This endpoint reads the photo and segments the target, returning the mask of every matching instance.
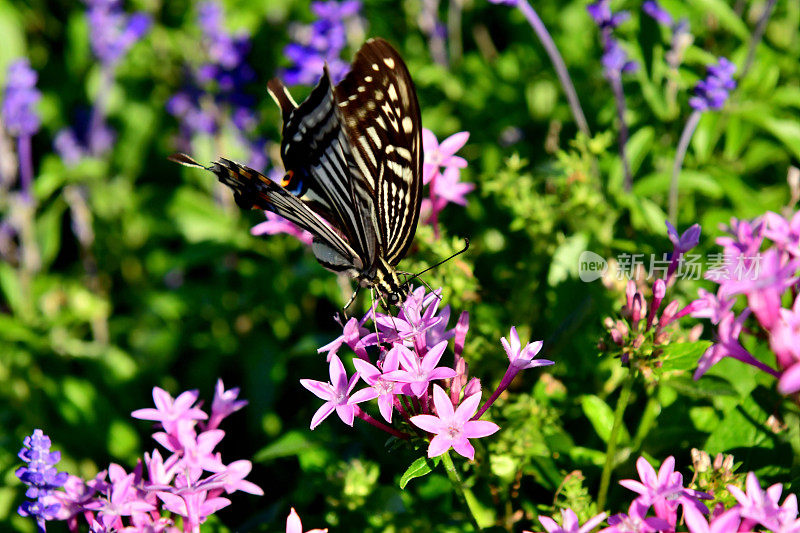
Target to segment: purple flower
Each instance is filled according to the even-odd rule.
[[[41,93],[36,89],[37,73],[30,66],[28,59],[22,58],[11,63],[8,68],[2,110],[3,123],[10,135],[18,137],[34,135],[40,128],[40,119],[34,108],[41,98]]]
[[[92,50],[96,57],[105,65],[112,65],[119,61],[135,43],[143,37],[150,29],[151,21],[149,15],[142,13],[136,13],[128,17],[122,10],[120,2],[105,0],[87,0],[88,9],[87,14],[90,30],[90,41]]]
[[[440,386],[434,384],[433,391],[433,397],[437,415],[418,415],[410,418],[411,423],[424,430],[435,435],[430,442],[428,450],[428,457],[434,457],[444,454],[452,447],[456,452],[470,460],[474,460],[474,449],[468,439],[485,437],[494,433],[500,429],[498,425],[490,421],[471,420],[480,401],[480,394],[474,394],[466,398],[455,410],[448,396]]]
[[[694,89],[694,95],[689,101],[690,106],[697,111],[718,110],[722,108],[728,97],[730,91],[732,91],[737,86],[733,76],[736,70],[736,66],[726,58],[720,57],[717,64],[708,67],[708,76],[697,84]]]
[[[694,248],[699,242],[701,232],[701,228],[699,224],[692,225],[679,236],[677,230],[669,221],[664,221],[668,229],[668,236],[674,247],[676,253],[682,254]]]
[[[610,0],[599,0],[587,6],[587,11],[592,18],[601,30],[611,30],[615,28],[625,21],[630,17],[630,13],[626,11],[622,11],[618,13],[612,13],[610,6]]]
[[[402,370],[396,370],[383,375],[387,379],[408,384],[408,388],[415,396],[420,397],[426,392],[430,381],[455,377],[456,373],[454,369],[447,367],[437,367],[447,345],[447,341],[443,341],[430,349],[421,360],[415,353],[404,346],[399,344],[395,345],[395,349],[399,350],[399,359]]]
[[[537,517],[539,521],[548,533],[588,533],[598,526],[606,517],[608,513],[602,513],[590,518],[582,527],[575,512],[571,509],[562,509],[561,512],[562,517],[561,526],[552,518],[540,515]]]
[[[358,371],[348,380],[344,367],[338,356],[334,355],[331,359],[329,367],[330,382],[326,383],[314,380],[306,379],[299,380],[302,385],[325,402],[317,411],[312,418],[310,429],[314,429],[335,410],[342,421],[351,427],[354,421],[356,406],[350,403],[350,395],[359,378]]]
[[[618,78],[624,73],[634,72],[639,68],[636,62],[628,60],[628,56],[619,44],[617,40],[612,38],[608,38],[605,43],[604,52],[601,61],[604,68],[604,73],[607,78],[612,79]]]
[[[131,413],[132,417],[144,420],[159,421],[167,434],[175,433],[183,422],[191,422],[208,419],[208,415],[199,408],[194,406],[199,394],[197,390],[183,392],[174,400],[168,392],[158,387],[154,387],[152,394],[156,407],[139,409]]]
[[[501,343],[505,350],[510,362],[510,366],[517,370],[517,372],[521,370],[554,364],[554,361],[544,360],[533,360],[542,348],[543,341],[529,342],[522,348],[518,334],[515,327],[511,327],[509,339],[501,338]]]
[[[783,217],[773,212],[768,212],[762,217],[766,227],[764,231],[764,236],[770,239],[782,250],[794,256],[800,255],[800,211],[796,211],[789,221]]]
[[[362,326],[373,313],[369,312],[360,321],[354,317],[350,318],[343,328],[343,334],[326,345],[318,349],[318,353],[327,352],[326,362],[330,362],[332,356],[336,354],[341,346],[346,343],[349,347],[355,351],[358,356],[366,360],[368,359],[365,346],[361,338],[365,336],[370,332]]]
[[[284,50],[284,54],[294,64],[283,72],[284,82],[289,85],[316,83],[322,73],[323,67],[326,63],[334,82],[341,81],[349,70],[349,64],[341,59],[341,55],[347,43],[347,25],[357,18],[361,5],[360,1],[348,0],[340,3],[334,0],[323,2],[312,2],[311,10],[319,18],[310,25],[296,25],[290,28],[293,37],[296,42],[289,44]]]
[[[689,304],[690,309],[688,312],[695,318],[708,318],[714,324],[718,324],[722,318],[730,312],[735,303],[735,299],[729,299],[719,294],[715,294],[702,289],[698,289],[699,298]]]
[[[657,22],[662,25],[671,27],[673,25],[674,21],[671,15],[665,10],[654,0],[647,0],[642,5],[642,10]]]
[[[46,521],[54,519],[60,509],[61,505],[50,497],[58,487],[62,487],[66,482],[69,475],[65,472],[58,472],[55,466],[60,460],[60,451],[50,452],[51,440],[41,429],[35,429],[31,435],[25,438],[23,442],[24,446],[18,454],[19,458],[27,464],[17,469],[15,474],[28,488],[25,495],[33,500],[23,502],[18,509],[18,513],[22,516],[30,516],[35,517],[40,530],[44,531]]]

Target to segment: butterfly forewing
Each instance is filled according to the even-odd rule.
[[[359,50],[353,63],[351,71],[335,89],[336,98],[352,147],[357,168],[364,180],[362,186],[372,194],[376,211],[374,220],[381,244],[383,258],[393,267],[405,255],[414,237],[419,216],[422,184],[421,171],[421,123],[419,107],[413,82],[405,64],[396,51],[383,39],[371,39]]]
[[[370,221],[371,199],[356,191],[359,180],[353,179],[351,169],[355,166],[349,139],[342,124],[342,118],[337,107],[327,68],[320,81],[305,101],[288,113],[284,113],[285,118],[281,153],[285,168],[306,180],[306,190],[303,199],[342,232],[359,255],[363,263],[371,265],[377,253],[377,237]],[[274,81],[271,90],[275,93],[277,88]]]

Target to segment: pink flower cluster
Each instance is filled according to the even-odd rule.
[[[736,503],[727,509],[720,502],[711,510],[701,501],[714,499],[712,495],[684,487],[682,474],[674,471],[675,459],[670,456],[663,462],[657,473],[647,460],[640,456],[636,464],[640,479],[621,480],[620,484],[638,494],[631,504],[627,513],[619,513],[608,518],[608,526],[599,533],[673,533],[680,529],[692,533],[735,533],[755,530],[758,525],[769,531],[787,533],[800,533],[800,520],[798,516],[797,497],[793,494],[788,495],[780,505],[779,501],[783,489],[780,483],[763,490],[755,474],[751,472],[747,475],[745,492],[731,483],[725,488],[735,499]],[[606,513],[594,516],[581,526],[573,509],[564,509],[560,525],[550,517],[538,517],[547,533],[588,533],[605,519]],[[682,508],[683,520],[679,520],[678,508]]]
[[[693,310],[689,305],[679,310],[680,305],[678,300],[672,300],[661,309],[662,304],[666,296],[666,290],[679,266],[684,254],[698,244],[701,230],[700,226],[696,224],[690,227],[680,235],[670,223],[666,222],[669,240],[674,244],[671,259],[664,278],[655,279],[652,286],[652,296],[649,301],[634,280],[629,280],[626,289],[626,303],[621,312],[622,318],[615,320],[610,317],[605,318],[604,324],[614,344],[621,348],[620,357],[623,364],[628,364],[632,355],[636,354],[649,338],[655,346],[667,344],[670,339],[670,334],[665,328],[676,320],[688,314]]]
[[[724,357],[731,357],[769,373],[778,379],[778,390],[785,395],[800,392],[800,298],[798,294],[798,270],[800,266],[800,211],[787,219],[772,211],[751,221],[732,219],[727,231],[730,235],[718,238],[716,242],[723,248],[724,263],[722,267],[709,271],[705,277],[720,285],[715,294],[700,289],[698,299],[690,304],[691,316],[708,319],[716,326],[715,343],[701,357],[695,376],[696,380]],[[743,332],[757,339],[766,338],[776,358],[776,369],[760,361],[743,346],[740,336]],[[739,295],[744,295],[747,306],[737,314],[734,309]],[[752,325],[744,326],[750,317]]]
[[[509,360],[508,370],[496,390],[480,409],[481,385],[479,378],[469,379],[466,362],[462,356],[469,323],[468,314],[463,312],[453,330],[447,328],[450,315],[449,305],[439,311],[441,289],[428,294],[422,286],[409,294],[396,316],[381,314],[374,309],[361,319],[351,318],[343,327],[343,335],[318,350],[328,355],[330,382],[302,379],[300,384],[324,401],[311,420],[312,430],[335,411],[341,420],[351,427],[357,417],[398,438],[407,439],[414,435],[429,439],[428,457],[438,456],[452,448],[464,457],[474,460],[474,450],[468,439],[488,436],[500,428],[492,422],[478,420],[521,370],[554,363],[546,360],[533,360],[541,348],[541,342],[530,343],[522,347],[515,329],[511,330],[510,341],[502,338]],[[353,361],[356,372],[349,378],[338,352],[346,344],[355,354]],[[358,404],[377,398],[378,410],[386,423],[376,420],[360,408]],[[449,344],[449,339],[453,339],[454,364],[450,366],[439,365]],[[376,331],[371,332],[363,326],[372,317]],[[355,387],[361,380],[367,386],[355,392]],[[399,423],[393,416],[395,410],[401,415]]]
[[[221,379],[217,384],[210,415],[199,408],[197,391],[187,391],[173,399],[167,392],[157,387],[152,390],[156,408],[140,409],[131,414],[135,418],[157,421],[161,429],[152,437],[170,453],[166,460],[157,449],[145,456],[129,474],[121,465],[113,464],[89,481],[71,475],[61,491],[55,491],[51,497],[61,506],[56,519],[67,521],[70,531],[79,531],[79,519],[83,518],[93,533],[117,531],[176,532],[199,532],[200,525],[212,514],[232,503],[225,495],[238,491],[259,495],[264,493],[259,487],[245,479],[252,467],[250,460],[240,460],[225,464],[214,449],[226,434],[217,427],[224,418],[243,407],[247,402],[238,399],[238,388],[225,390]],[[176,527],[179,516],[182,528]]]

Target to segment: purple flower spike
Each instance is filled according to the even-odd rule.
[[[3,123],[8,132],[14,136],[30,136],[37,132],[40,126],[40,119],[33,107],[41,100],[41,95],[36,88],[37,74],[30,66],[28,59],[24,58],[11,63],[7,72],[6,84],[2,110]]]
[[[404,369],[386,373],[384,378],[407,384],[410,390],[415,396],[420,397],[426,392],[430,381],[454,377],[457,373],[453,368],[437,366],[447,346],[448,341],[443,341],[430,349],[422,360],[412,351],[401,345],[395,345],[395,349],[399,350],[400,365]]]
[[[411,423],[424,430],[435,435],[430,442],[428,450],[428,457],[434,457],[444,454],[452,447],[456,452],[470,460],[474,460],[474,449],[468,439],[485,437],[494,433],[500,429],[497,425],[490,421],[471,420],[480,401],[480,394],[474,394],[466,398],[455,410],[448,396],[440,386],[434,384],[433,395],[437,415],[418,415],[410,418]]]
[[[326,383],[314,380],[306,379],[300,380],[301,385],[326,402],[314,414],[309,428],[314,429],[335,410],[342,421],[351,427],[354,421],[356,406],[350,403],[350,394],[359,379],[358,371],[348,381],[345,369],[338,356],[334,355],[331,359],[329,367],[330,382]]]
[[[120,3],[103,0],[89,0],[87,15],[91,29],[90,40],[93,53],[104,65],[112,65],[116,63],[127,53],[129,49],[149,31],[151,24],[150,16],[141,12],[128,16],[122,11]]]
[[[62,506],[52,496],[56,489],[63,486],[68,478],[68,474],[64,472],[58,472],[55,466],[60,460],[60,452],[50,452],[51,440],[39,429],[35,429],[32,435],[24,438],[24,446],[17,455],[28,465],[19,468],[15,473],[20,480],[28,486],[25,496],[33,500],[23,502],[18,509],[18,513],[22,516],[31,516],[36,518],[40,531],[44,531],[46,521],[54,519]]]
[[[697,84],[694,89],[694,95],[689,101],[690,106],[697,111],[718,110],[723,107],[730,93],[736,86],[736,81],[732,78],[737,68],[734,64],[724,57],[720,57],[717,64],[708,67],[708,76]]]
[[[662,25],[671,27],[673,25],[674,21],[671,15],[665,10],[654,0],[648,0],[643,3],[642,8],[643,11],[657,22]]]
[[[592,18],[601,30],[612,30],[630,18],[630,13],[626,11],[622,11],[618,13],[612,13],[610,6],[610,0],[600,0],[587,6],[587,11]]]
[[[628,60],[627,54],[621,47],[616,39],[610,38],[606,42],[604,54],[601,59],[604,70],[605,76],[610,79],[618,78],[624,73],[634,72],[639,68],[636,62]]]

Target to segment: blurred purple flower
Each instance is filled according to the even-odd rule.
[[[771,531],[790,532],[800,531],[800,520],[798,514],[797,497],[793,494],[789,494],[782,505],[778,504],[783,488],[781,484],[777,483],[763,491],[755,473],[751,472],[747,475],[746,486],[746,493],[734,485],[727,485],[728,491],[734,496],[741,507],[738,511],[744,520],[740,527],[740,531],[747,531],[754,530],[753,526],[757,523]]]
[[[642,10],[660,24],[671,27],[673,25],[674,21],[671,15],[665,10],[654,0],[647,0],[642,5]]]
[[[129,16],[122,9],[121,2],[110,0],[87,0],[88,10],[87,14],[90,30],[90,43],[93,52],[103,65],[112,65],[119,61],[135,43],[143,37],[149,30],[151,26],[151,17],[144,13],[135,13]]]
[[[689,101],[690,106],[697,111],[718,110],[723,107],[731,91],[737,86],[733,76],[736,70],[736,66],[726,58],[720,57],[717,64],[707,67],[708,75],[705,79],[698,82],[694,89],[695,96],[691,97]]]
[[[335,84],[343,78],[349,70],[349,64],[341,59],[341,55],[347,43],[347,23],[358,18],[362,3],[357,0],[346,0],[342,2],[329,0],[325,2],[312,2],[311,10],[319,18],[310,25],[295,25],[290,28],[290,32],[295,42],[285,46],[284,53],[293,65],[283,71],[282,77],[287,85],[308,85],[316,83],[323,71],[323,67],[326,63]]]
[[[624,73],[635,72],[638,68],[638,64],[628,59],[627,53],[621,47],[616,39],[608,38],[605,45],[604,53],[601,59],[601,62],[604,68],[604,73],[607,78],[618,78]]]
[[[41,98],[40,92],[36,89],[37,73],[31,69],[30,64],[27,58],[22,58],[11,63],[8,68],[2,110],[3,123],[9,134],[16,137],[31,136],[39,130],[40,124],[40,119],[34,108]]]
[[[735,533],[740,531],[739,526],[741,520],[739,508],[735,507],[717,515],[712,514],[710,522],[704,517],[703,513],[691,506],[684,507],[684,517],[689,533]]]
[[[622,11],[617,13],[612,13],[610,6],[610,0],[599,0],[587,6],[587,11],[599,28],[605,32],[612,30],[630,18],[630,13],[626,11]]]
[[[649,507],[643,504],[637,499],[632,502],[630,506],[627,514],[620,513],[613,515],[608,519],[609,527],[602,529],[599,533],[629,533],[633,532],[642,533],[654,533],[658,531],[670,531],[670,524],[665,519],[657,517],[646,517]]]

